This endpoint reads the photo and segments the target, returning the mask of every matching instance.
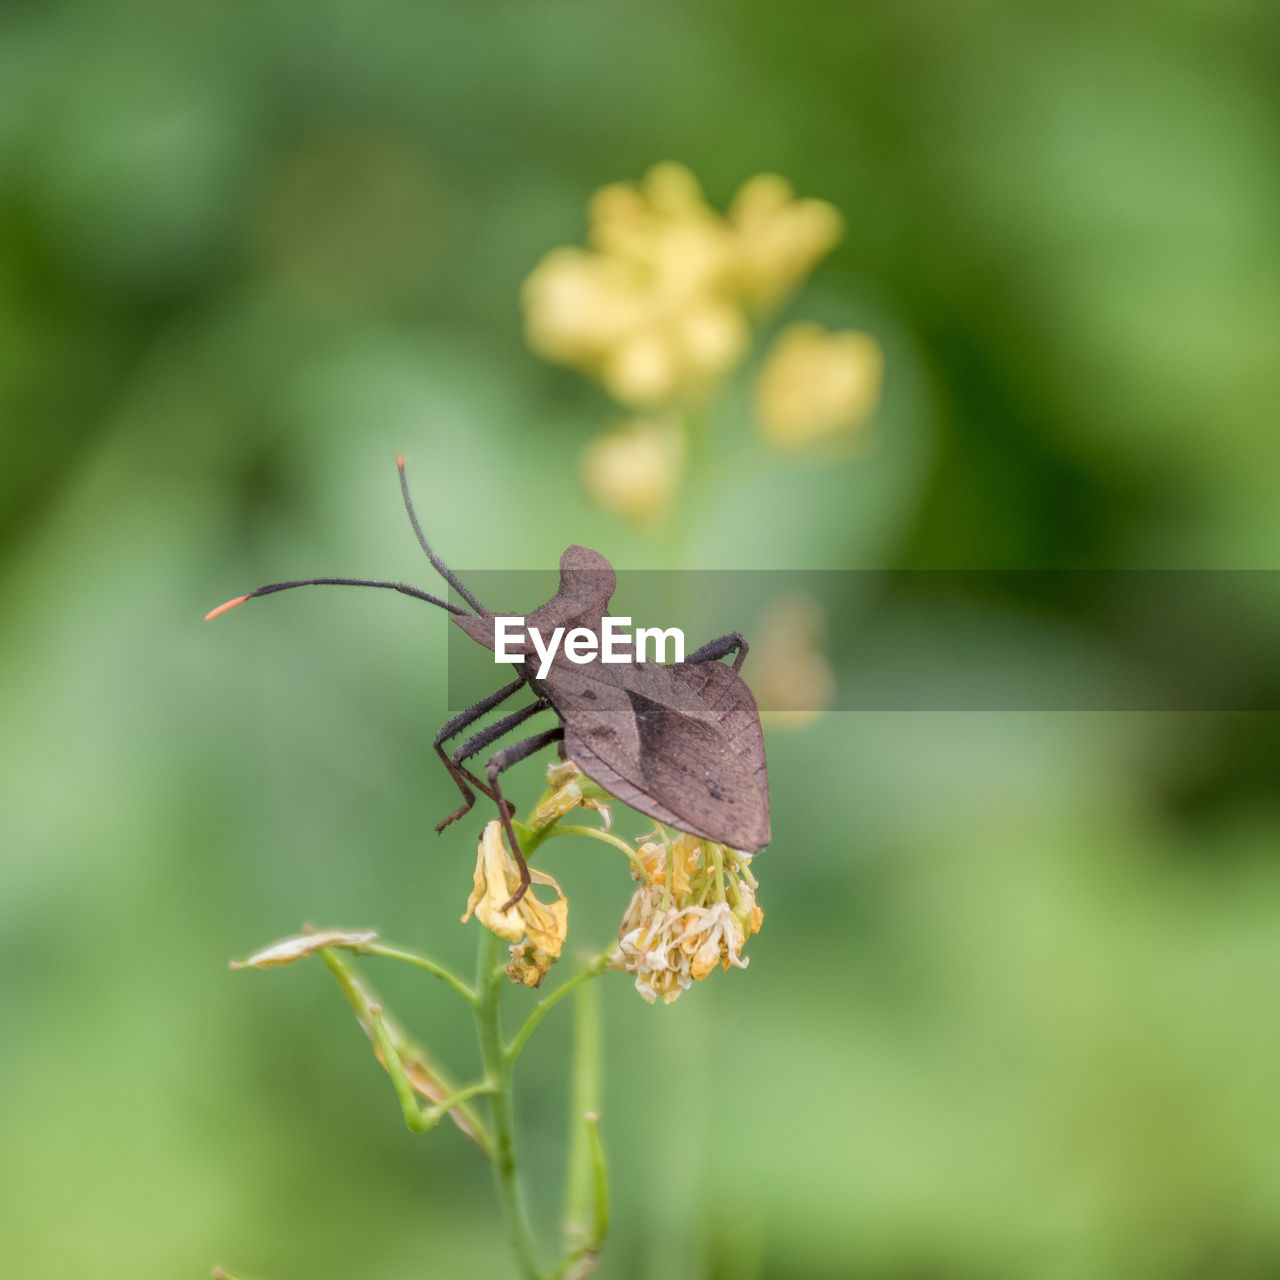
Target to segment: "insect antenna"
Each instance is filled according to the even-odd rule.
[[[441,575],[480,615],[485,616],[489,613],[433,549],[426,538],[419,521],[410,495],[403,454],[397,454],[397,464],[404,503],[415,533],[420,544],[433,566]]]
[[[247,594],[229,600],[208,613],[203,620],[208,621],[233,608],[253,598],[292,588],[313,585],[341,585],[371,587],[393,590],[440,607],[454,614],[467,615],[467,610],[427,592],[406,584],[388,581],[330,577],[309,578],[265,585]]]

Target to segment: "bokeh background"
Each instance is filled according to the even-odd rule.
[[[486,1165],[451,1126],[414,1139],[338,994],[319,965],[232,976],[224,962],[307,921],[366,926],[469,967],[475,937],[457,921],[470,883],[474,830],[431,831],[455,798],[429,747],[446,705],[445,620],[388,593],[298,592],[202,626],[206,608],[257,583],[314,572],[429,579],[399,506],[392,459],[408,454],[425,520],[441,551],[462,569],[545,568],[571,540],[598,547],[625,568],[671,567],[669,541],[594,508],[577,483],[578,451],[617,412],[596,385],[533,357],[522,341],[518,287],[546,249],[582,238],[588,193],[667,158],[688,163],[720,206],[748,175],[771,169],[844,212],[846,237],[794,304],[811,318],[870,329],[886,349],[885,401],[858,457],[841,463],[772,453],[752,432],[744,366],[674,563],[698,568],[1274,568],[1278,555],[1280,18],[1264,3],[787,3],[132,3],[7,4],[0,19],[0,1078],[0,1238],[7,1271],[33,1280],[201,1277],[214,1262],[270,1279],[509,1275]],[[607,978],[605,1131],[616,1216],[602,1277],[1222,1279],[1280,1275],[1279,742],[1273,713],[1221,713],[836,713],[770,739],[775,843],[756,863],[767,920],[747,971],[716,975],[668,1009],[645,1007],[620,974]],[[518,1105],[543,1229],[555,1224],[568,1019],[556,1017],[532,1047]],[[574,903],[573,941],[586,950],[609,941],[630,883],[592,844],[562,841],[546,857]],[[449,993],[383,965],[364,972],[458,1075],[470,1070],[471,1032]],[[512,787],[526,803],[541,789],[536,766]]]

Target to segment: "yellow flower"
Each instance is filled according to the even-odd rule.
[[[717,966],[746,968],[747,960],[740,955],[747,938],[759,931],[763,921],[749,867],[750,856],[683,833],[671,838],[662,833],[662,840],[646,840],[637,852],[638,859],[650,879],[635,892],[620,925],[618,946],[610,958],[610,967],[634,973],[637,992],[648,1002],[671,1003],[695,981],[704,980]]]
[[[510,910],[502,910],[520,883],[519,871],[504,842],[502,823],[495,819],[486,824],[478,849],[473,888],[462,919],[465,923],[474,914],[486,928],[513,944],[510,948],[512,959],[506,971],[512,980],[530,987],[538,986],[562,951],[568,928],[568,902],[555,880],[541,871],[531,870],[532,885],[550,886],[556,892],[556,901],[549,904],[538,899],[531,887]]]
[[[776,174],[760,174],[744,183],[730,204],[729,219],[737,234],[735,266],[738,285],[747,300],[758,306],[772,306],[797,286],[819,261],[837,245],[842,235],[842,218],[833,205],[819,199],[796,199],[791,184]]]
[[[867,423],[879,405],[883,371],[883,352],[871,335],[858,331],[829,332],[812,323],[796,323],[786,328],[777,340],[764,365],[756,386],[756,407],[761,428],[770,442],[786,448],[801,448],[816,441],[855,431]]]
[[[621,403],[643,405],[666,403],[695,394],[738,361],[746,346],[747,323],[737,306],[720,291],[732,242],[725,222],[706,205],[693,175],[680,165],[666,164],[653,167],[641,185],[613,184],[598,191],[591,201],[589,240],[595,251],[563,247],[545,255],[526,281],[522,292],[528,344],[540,355],[594,374]]]
[[[695,178],[685,166],[666,162],[652,167],[640,184],[616,183],[597,190],[589,205],[589,249],[559,248],[545,255],[526,281],[522,293],[528,343],[538,354],[595,376],[620,403],[639,406],[671,404],[697,397],[741,360],[750,334],[745,308],[770,306],[792,289],[840,238],[840,219],[833,207],[819,200],[797,200],[783,178],[762,174],[742,186],[727,219],[707,204]]]
[[[638,523],[654,518],[667,510],[678,489],[684,465],[685,437],[674,424],[660,419],[636,419],[612,431],[599,435],[587,444],[581,458],[581,475],[584,486],[597,505]]]
[[[721,216],[707,205],[695,177],[685,166],[669,162],[653,166],[640,184],[616,183],[597,190],[589,205],[589,240],[598,251],[644,266],[656,291],[673,298],[718,290],[728,267],[733,247],[729,230]]]
[[[757,625],[752,641],[752,686],[761,709],[761,720],[770,728],[798,729],[808,725],[833,703],[836,680],[823,648],[827,620],[820,604],[807,592],[792,592],[775,599]]]
[[[638,325],[642,301],[635,290],[634,271],[622,261],[574,247],[562,247],[547,253],[525,282],[521,295],[526,315],[526,338],[534,351],[552,361],[591,370],[603,361],[607,352]]]

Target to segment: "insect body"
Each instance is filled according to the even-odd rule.
[[[598,785],[638,811],[676,829],[750,853],[763,848],[770,840],[768,779],[758,711],[751,692],[738,673],[749,649],[744,638],[733,632],[701,647],[679,664],[568,662],[562,649],[541,673],[532,648],[506,642],[506,653],[523,653],[524,659],[513,664],[517,679],[447,721],[434,738],[434,748],[462,794],[463,804],[439,824],[437,832],[472,810],[477,790],[495,801],[522,878],[508,908],[519,900],[529,884],[529,875],[498,780],[501,772],[554,742]],[[617,581],[604,555],[573,545],[560,558],[560,585],[553,599],[523,619],[526,632],[583,627],[598,634]],[[494,613],[484,607],[430,547],[414,512],[401,457],[397,459],[405,503],[416,534],[433,565],[470,607],[470,611],[406,584],[364,579],[320,578],[270,584],[212,610],[209,619],[253,597],[304,585],[363,585],[395,590],[445,608],[468,635],[491,650],[496,649]],[[488,760],[482,780],[465,763],[531,718],[552,711],[560,723],[495,752]],[[470,735],[449,754],[444,746],[525,689],[534,700]],[[734,653],[732,667],[717,661]]]

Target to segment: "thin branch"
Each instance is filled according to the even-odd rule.
[[[586,981],[603,973],[608,962],[608,953],[603,953],[536,1005],[506,1049],[507,1062],[514,1063],[535,1029],[548,1012],[565,997]]]
[[[495,1185],[509,1240],[522,1275],[528,1280],[543,1280],[535,1259],[532,1236],[521,1192],[512,1103],[512,1062],[503,1043],[500,1015],[500,1001],[506,970],[498,965],[503,941],[485,927],[480,932],[477,985],[476,1021],[484,1070],[494,1087],[489,1099],[493,1135],[492,1162]]]
[[[419,1133],[426,1132],[432,1125],[428,1123],[415,1093],[406,1076],[404,1065],[397,1048],[387,1030],[383,1017],[383,1006],[375,1002],[369,1006],[375,1038],[399,1100],[406,1125],[412,1132]]]
[[[583,825],[560,823],[548,830],[548,837],[563,835],[590,837],[611,844],[626,855],[645,883],[651,883],[652,877],[639,857],[638,852],[620,838],[603,830]]]
[[[475,991],[466,983],[444,966],[416,952],[400,947],[375,941],[365,944],[359,948],[360,954],[372,955],[400,961],[423,969],[445,982],[466,999],[473,1008],[477,1005],[477,997]]]

